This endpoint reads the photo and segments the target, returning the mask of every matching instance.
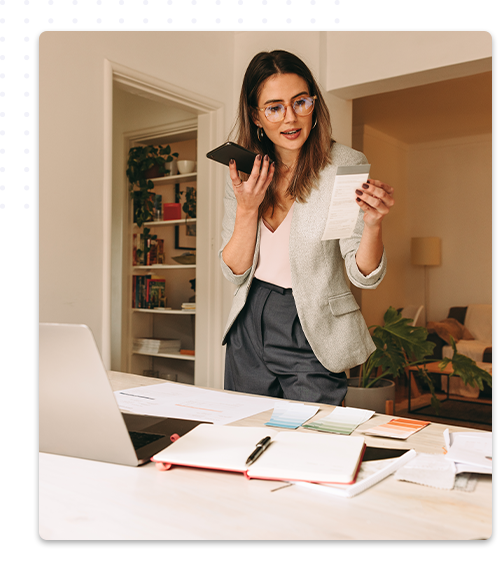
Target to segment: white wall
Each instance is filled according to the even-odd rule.
[[[106,325],[103,316],[109,313],[103,307],[106,280],[103,279],[105,249],[104,242],[105,127],[105,59],[225,104],[225,121],[230,128],[231,120],[234,34],[217,32],[104,32],[44,32],[40,38],[40,285],[40,321],[85,323],[91,327],[102,354],[108,355]]]

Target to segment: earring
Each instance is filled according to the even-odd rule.
[[[317,117],[315,117],[315,121],[313,126],[312,127],[313,130],[316,126],[317,124]]]
[[[263,129],[261,127],[257,127],[257,137],[260,143],[261,142],[262,142],[264,135]]]

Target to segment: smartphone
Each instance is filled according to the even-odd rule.
[[[257,154],[254,153],[233,142],[227,142],[222,145],[207,153],[208,158],[228,166],[230,160],[234,158],[238,170],[247,174],[251,173]]]

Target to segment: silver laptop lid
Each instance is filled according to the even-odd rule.
[[[98,349],[91,331],[87,325],[59,324],[41,323],[39,335],[39,450],[44,452],[134,466],[139,464],[125,424],[117,404]]]

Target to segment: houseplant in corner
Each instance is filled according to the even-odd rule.
[[[386,400],[394,400],[394,382],[389,378],[396,378],[406,373],[412,366],[427,385],[432,396],[431,404],[438,411],[440,404],[436,396],[433,382],[424,365],[430,362],[436,362],[436,359],[426,358],[432,355],[435,344],[427,340],[428,332],[424,327],[410,325],[412,319],[403,317],[391,306],[384,315],[384,325],[371,326],[372,336],[376,349],[360,368],[360,376],[348,379],[348,392],[345,402],[346,406],[367,408],[384,413]],[[450,362],[453,369],[452,375],[459,376],[464,383],[482,388],[484,380],[491,387],[492,377],[484,370],[479,368],[473,360],[457,352],[455,341],[451,337],[451,345],[454,351],[452,358],[444,358],[439,365],[443,370]],[[374,399],[373,394],[384,394]]]
[[[129,154],[126,173],[130,184],[130,195],[134,202],[134,221],[140,229],[145,222],[149,222],[153,221],[154,215],[154,192],[153,194],[154,183],[147,177],[154,169],[154,175],[163,176],[170,172],[165,167],[165,163],[173,162],[173,157],[177,157],[179,153],[171,153],[171,149],[169,145],[156,147],[151,145],[134,147],[129,150]],[[150,234],[150,228],[144,228],[141,237],[143,244],[144,250],[139,252],[139,257],[145,258],[145,254],[149,251],[149,241],[157,237]]]

